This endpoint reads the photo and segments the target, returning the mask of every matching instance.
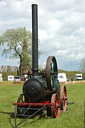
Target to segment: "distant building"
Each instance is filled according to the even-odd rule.
[[[59,82],[66,82],[67,81],[66,74],[64,73],[58,73],[58,78]]]

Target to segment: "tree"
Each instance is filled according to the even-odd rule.
[[[5,45],[5,49],[3,51],[2,55],[4,55],[4,56],[9,58],[10,59],[18,59],[19,57],[20,61],[20,75],[22,75],[21,69],[23,65],[25,69],[29,70],[31,67],[31,63],[32,47],[32,34],[29,30],[28,32],[25,28],[18,28],[16,29],[9,29],[1,36],[0,37],[0,45]]]
[[[85,56],[81,61],[79,68],[80,70],[85,72]]]

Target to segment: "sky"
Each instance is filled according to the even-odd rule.
[[[32,31],[32,14],[31,16],[32,10],[31,5],[33,4],[37,4],[38,6],[38,37],[40,41],[40,43],[39,48],[41,52],[39,60],[39,64],[43,67],[45,67],[48,56],[55,56],[57,61],[58,67],[60,69],[66,70],[69,71],[75,71],[79,70],[79,66],[81,62],[82,58],[84,58],[85,56],[85,0],[37,0],[0,0],[0,36],[8,29],[24,27],[26,27],[27,30]],[[0,46],[0,66],[3,65],[14,65],[19,66],[19,60],[12,60],[12,61],[7,58],[2,57],[2,52],[5,46]]]

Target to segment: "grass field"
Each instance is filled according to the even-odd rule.
[[[84,127],[84,109],[85,91],[85,82],[77,82],[79,83],[74,83],[66,84],[68,96],[68,102],[74,102],[74,104],[71,104],[67,105],[67,109],[66,112],[60,114],[59,118],[54,119],[50,117],[43,118],[39,119],[38,117],[33,118],[35,119],[30,119],[18,126],[18,128],[80,128]],[[22,84],[14,84],[11,82],[2,82],[4,83],[0,83],[0,128],[13,128],[14,126],[14,105],[13,107],[12,103],[17,101],[18,96],[22,93]],[[18,118],[17,121],[18,122],[22,119]]]

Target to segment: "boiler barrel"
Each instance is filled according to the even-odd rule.
[[[44,94],[45,89],[46,91],[45,81],[41,80],[43,79],[37,78],[32,78],[27,81],[25,83],[23,87],[23,93],[25,97],[26,101],[37,101],[43,98]]]

